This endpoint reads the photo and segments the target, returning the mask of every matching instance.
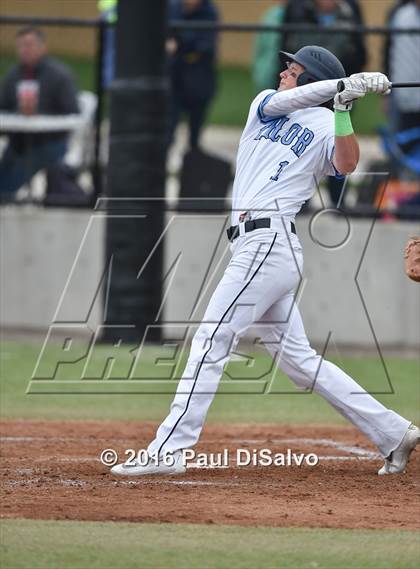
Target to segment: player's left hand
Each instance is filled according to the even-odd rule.
[[[392,84],[386,75],[382,73],[378,72],[361,72],[363,73],[352,74],[350,78],[362,79],[366,82],[367,88],[367,93],[390,94]]]
[[[367,85],[365,80],[360,78],[344,78],[338,83],[343,85],[343,89],[336,94],[334,98],[334,111],[350,111],[352,107],[352,102],[357,99],[363,97],[367,92]]]

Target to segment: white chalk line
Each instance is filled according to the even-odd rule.
[[[351,455],[318,455],[319,461],[343,461],[376,460],[380,458],[379,454],[371,451],[362,447],[357,447],[345,444],[331,439],[303,438],[285,438],[283,439],[245,439],[215,440],[202,440],[203,444],[256,444],[260,445],[267,444],[277,445],[292,444],[302,444],[337,448],[338,451],[349,453]],[[98,444],[98,439],[94,439],[90,438],[86,439],[63,437],[43,437],[21,436],[19,437],[0,437],[0,442],[18,442],[49,441],[53,440],[63,442],[72,440],[77,442],[86,441]],[[100,463],[99,458],[88,456],[69,456],[65,457],[49,456],[35,458],[35,462],[68,463]],[[236,464],[236,460],[232,458],[229,465],[219,464],[214,464],[202,465],[195,463],[188,463],[187,469],[208,470],[236,468],[234,469],[249,468],[249,466],[239,467]],[[191,481],[191,485],[215,485],[215,483],[208,481]],[[24,476],[32,475],[31,469],[20,469],[15,472]],[[73,485],[80,486],[78,481],[70,481],[58,483],[69,486]],[[160,482],[165,484],[175,483],[180,484],[181,481],[173,481],[165,480]],[[57,484],[57,479],[52,479],[53,483]],[[28,484],[28,480],[19,482]],[[87,482],[81,481],[83,486]],[[151,483],[149,480],[142,483]]]
[[[373,458],[378,458],[379,454],[362,447],[348,445],[332,439],[302,438],[285,438],[283,439],[251,439],[205,440],[201,440],[202,444],[258,444],[267,444],[269,443],[277,445],[286,444],[303,444],[319,446],[331,446],[341,451],[361,456],[370,456]],[[46,441],[52,441],[67,442],[71,441],[78,442],[90,442],[97,445],[100,440],[110,441],[108,439],[84,438],[62,437],[40,437],[22,436],[18,437],[8,436],[1,436],[0,442],[23,442]],[[127,440],[125,439],[117,439],[120,440]]]
[[[350,453],[350,455],[318,455],[319,461],[345,461],[376,460],[380,455],[365,448],[352,446],[330,439],[302,438],[286,438],[284,439],[241,439],[219,440],[203,440],[202,444],[243,444],[268,445],[301,444],[328,447],[332,447],[342,452]],[[112,481],[111,484],[115,486],[135,486],[159,484],[185,486],[237,486],[241,484],[228,481],[182,480],[143,479],[134,481]],[[59,485],[69,487],[85,487],[90,483],[86,480],[68,479],[59,479],[46,476],[41,478],[10,480],[6,483],[9,487],[43,485]],[[89,442],[97,445],[100,440],[110,440],[108,439],[76,438],[70,437],[38,437],[26,436],[14,437],[0,437],[0,442],[9,442],[18,443],[39,441],[80,442]],[[64,457],[50,456],[45,456],[32,459],[36,462],[67,463],[100,463],[99,458],[88,456],[68,456]],[[249,466],[240,467],[236,465],[236,460],[232,458],[229,465],[210,464],[205,466],[195,463],[188,463],[187,468],[192,470],[236,469],[249,468]],[[29,476],[36,473],[36,469],[23,468],[15,470],[15,474]],[[109,481],[105,481],[101,486],[109,486]],[[94,485],[98,485],[97,480]],[[277,468],[285,468],[281,466]]]
[[[292,438],[290,439],[281,439],[281,442],[291,444],[300,442],[301,443],[311,445],[309,444],[313,444],[319,446],[331,446],[336,449],[344,452],[348,452],[355,455],[376,458],[380,456],[377,452],[371,451],[362,447],[350,446],[334,440],[330,439],[314,439],[306,438],[304,439]],[[278,440],[274,439],[271,441],[275,444],[277,444]]]
[[[240,486],[243,484],[230,481],[217,481],[195,480],[172,480],[156,478],[152,479],[127,480],[115,480],[98,482],[94,482],[94,486],[106,487],[113,486],[118,487],[122,486],[127,487],[135,486],[164,484],[186,486],[214,486],[225,487]],[[35,486],[40,487],[43,485],[56,485],[68,487],[86,487],[93,483],[89,481],[76,479],[53,479],[46,476],[27,479],[10,479],[4,485],[12,488]]]
[[[56,463],[95,463],[102,464],[98,458],[94,457],[66,457],[46,456],[33,459],[33,462],[42,463],[49,462],[53,464]],[[372,456],[325,455],[317,455],[320,462],[321,461],[359,461],[363,460],[372,461],[382,458],[378,453]],[[197,463],[188,463],[187,468],[200,470],[215,469],[242,468],[249,468],[254,466],[252,465],[242,466],[237,466],[236,459],[230,457],[229,465],[219,464],[210,464],[204,465]],[[31,469],[24,469],[16,469],[15,472],[24,475],[30,473]],[[6,467],[7,468],[0,468],[0,471],[8,471],[11,469]],[[279,465],[279,469],[284,466]]]
[[[132,481],[95,481],[94,484],[106,487],[110,485],[119,486],[135,486],[155,484],[161,484],[193,486],[238,486],[242,484],[228,481],[185,480],[151,479],[150,478]],[[356,456],[343,455],[318,455],[319,461],[358,461],[365,460],[369,461],[379,459],[380,455],[359,447],[351,447],[326,439],[304,439],[303,442],[328,446],[334,446],[340,450],[344,447],[349,452],[357,451]],[[14,488],[21,487],[50,485],[57,485],[69,487],[85,487],[92,483],[86,480],[70,479],[59,479],[48,476],[38,477],[28,479],[8,479],[4,485]],[[99,458],[86,456],[66,457],[46,456],[35,459],[36,462],[65,463],[84,463],[89,462],[101,464]],[[236,460],[232,458],[229,465],[210,464],[205,466],[195,463],[188,463],[187,470],[207,470],[232,468],[236,469],[249,468],[249,466],[236,466]],[[23,468],[14,470],[15,474],[23,476],[31,476],[38,473],[37,469]],[[272,443],[297,442],[302,439],[291,439],[281,440],[271,440]],[[291,466],[278,466],[279,470]],[[9,471],[9,468],[1,468],[0,471]]]
[[[130,486],[135,485],[158,484],[188,485],[193,486],[230,486],[240,486],[243,484],[229,481],[222,482],[220,481],[191,480],[190,480],[147,480],[125,481],[119,481],[116,483],[119,487],[121,485]]]
[[[39,463],[50,462],[51,464],[58,463],[93,463],[102,464],[98,458],[92,457],[61,457],[47,456],[38,458],[33,461]],[[187,464],[187,469],[196,470],[211,470],[216,469],[220,470],[232,468],[239,469],[253,468],[255,465],[244,465],[238,466],[236,459],[231,458],[228,465],[222,464],[211,464],[203,465],[196,462],[191,462]],[[381,455],[369,456],[318,455],[319,461],[371,461],[379,459]],[[24,476],[36,473],[38,469],[22,468],[14,469],[14,473]],[[290,465],[271,465],[279,469],[288,468],[300,465],[294,464]],[[11,468],[3,467],[0,472],[4,471],[9,472]]]
[[[152,478],[147,477],[146,479],[128,480],[114,480],[94,481],[93,485],[102,487],[117,486],[137,486],[159,484],[163,485],[196,486],[217,486],[224,487],[241,486],[243,483],[228,481],[186,480],[175,480]],[[27,479],[10,479],[5,482],[4,486],[8,486],[13,488],[20,487],[51,485],[55,485],[80,488],[89,486],[92,482],[85,480],[63,478],[63,479],[46,476]],[[334,461],[348,461],[373,460],[372,456],[342,456],[327,455],[323,456],[318,456],[319,460]],[[212,465],[202,466],[195,463],[191,463],[187,465],[187,470],[192,469],[203,470],[207,469],[250,468],[245,466],[243,467],[223,465]],[[98,458],[84,457],[60,457],[59,462],[100,462]],[[36,469],[24,468],[26,469],[16,469],[15,474],[25,476],[29,476],[37,473]],[[45,457],[51,462],[55,457]],[[286,467],[279,466],[279,470]]]

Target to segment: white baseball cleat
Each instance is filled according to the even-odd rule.
[[[127,462],[116,465],[111,468],[111,474],[119,476],[134,477],[148,475],[171,475],[185,474],[186,470],[182,449],[169,454],[159,460],[158,462],[150,458],[148,463],[144,465],[140,464],[135,460],[128,460]]]
[[[385,463],[378,472],[378,475],[396,474],[404,471],[409,460],[411,452],[415,449],[416,445],[420,442],[420,429],[412,424],[408,427],[407,431],[398,447],[385,459]]]

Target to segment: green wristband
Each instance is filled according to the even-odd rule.
[[[351,122],[350,113],[347,111],[334,111],[335,119],[335,136],[348,136],[354,133],[353,127]]]

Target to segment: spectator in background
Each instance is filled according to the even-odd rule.
[[[382,101],[382,106],[387,116],[389,130],[393,133],[397,132],[397,123],[398,119],[396,107],[393,101],[394,91],[391,91],[387,98],[384,97]],[[389,57],[391,41],[391,35],[386,35],[384,43],[383,60],[383,66],[384,72],[388,77],[390,76],[389,63]],[[397,0],[388,12],[386,19],[386,26],[390,27],[392,18],[397,8],[411,0]]]
[[[388,117],[388,124],[392,132],[397,132],[398,128],[397,124],[398,122],[398,112],[394,100],[395,91],[391,91],[390,95],[382,100]],[[389,77],[390,75],[390,50],[392,37],[391,33],[385,37],[383,60],[384,73]],[[401,6],[411,2],[411,0],[397,0],[388,12],[386,20],[386,25],[390,28],[392,25],[392,20],[395,13]]]
[[[344,66],[347,76],[362,71],[367,59],[364,37],[360,34],[353,33],[347,30],[353,26],[363,24],[362,17],[357,0],[288,0],[284,16],[283,24],[311,24],[318,25],[319,31],[309,32],[291,32],[284,35],[282,50],[294,53],[304,45],[319,45],[329,50],[337,56]],[[343,190],[345,178],[328,177],[328,189],[331,207],[344,206],[344,199]],[[338,33],[329,33],[328,28],[332,26],[343,29]]]
[[[341,61],[348,76],[361,71],[366,63],[366,52],[363,35],[345,31],[353,26],[362,24],[361,12],[356,0],[289,0],[284,14],[284,24],[314,24],[319,26],[319,31],[298,33],[294,32],[285,34],[283,46],[283,50],[294,52],[306,45],[320,45],[333,52]],[[343,31],[339,33],[328,33],[328,27],[340,27]]]
[[[390,80],[394,82],[420,82],[420,34],[395,34],[390,37],[389,50],[389,59],[388,68]],[[392,94],[392,103],[395,107],[396,113],[396,127],[399,132],[418,127],[420,130],[420,88],[396,89]],[[389,23],[392,28],[420,28],[420,0],[415,0],[403,3],[394,10]],[[416,139],[403,146],[403,150],[409,151],[416,146]],[[417,139],[417,146],[420,140],[420,135]]]
[[[107,26],[104,35],[103,53],[102,82],[104,88],[107,89],[114,78],[115,68],[115,25],[117,21],[117,12],[118,0],[98,0],[97,5],[100,15],[101,20],[111,25]]]
[[[388,77],[390,73],[389,68],[390,46],[391,46],[392,34],[390,34],[385,36],[384,48],[383,57],[383,64],[384,72]],[[400,7],[405,5],[413,0],[395,0],[394,4],[392,5],[387,14],[386,19],[386,25],[391,28],[393,17],[395,13]]]
[[[0,110],[29,115],[39,114],[54,115],[74,114],[79,112],[75,82],[69,69],[47,55],[46,39],[43,32],[35,27],[27,27],[18,31],[16,38],[17,57],[19,61],[6,75],[0,86]],[[8,199],[13,198],[17,190],[28,181],[40,170],[62,161],[67,149],[67,132],[44,132],[42,133],[10,133],[7,148],[0,162],[0,198]]]
[[[191,150],[199,147],[200,135],[210,103],[216,93],[216,33],[211,30],[194,30],[190,29],[175,32],[168,38],[167,47],[169,58],[169,70],[172,90],[171,94],[170,125],[169,142],[172,142],[175,130],[182,113],[186,113],[189,118],[189,143]],[[218,21],[218,14],[211,0],[173,0],[169,5],[169,19],[188,22],[205,21]]]
[[[394,89],[392,94],[390,114],[393,119],[394,129],[398,133],[397,137],[398,145],[402,152],[409,160],[405,160],[405,168],[401,165],[397,166],[398,178],[405,178],[415,184],[416,189],[415,193],[399,203],[397,214],[400,218],[418,220],[420,219],[420,189],[419,185],[420,175],[420,88]],[[388,63],[389,75],[391,82],[420,82],[420,34],[392,34],[389,41],[389,58]],[[412,0],[407,2],[402,2],[393,9],[389,22],[391,28],[420,28],[420,0]]]
[[[277,32],[262,31],[256,34],[253,58],[253,69],[252,71],[254,83],[258,92],[268,89],[277,88],[279,69],[279,64],[278,53],[280,49],[281,35]],[[268,9],[264,14],[261,23],[263,25],[268,25],[277,26],[283,24],[284,8],[284,3],[279,0],[277,0],[274,6]]]

